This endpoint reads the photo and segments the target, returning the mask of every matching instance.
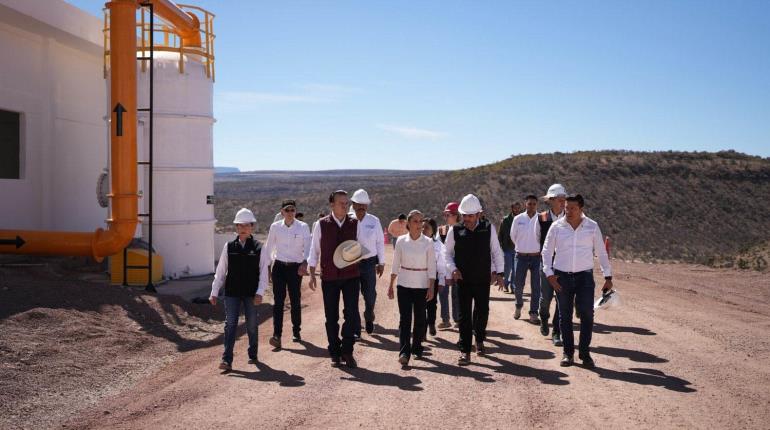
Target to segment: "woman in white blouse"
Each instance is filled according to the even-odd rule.
[[[422,342],[426,329],[426,302],[433,299],[435,277],[437,272],[435,250],[432,239],[422,235],[422,212],[413,209],[407,216],[407,224],[408,234],[399,237],[396,242],[392,265],[391,278],[388,294],[389,299],[394,299],[394,286],[398,278],[397,288],[398,304],[400,314],[399,333],[400,342],[399,361],[403,366],[407,365],[412,354],[421,359],[423,353]],[[411,324],[414,315],[414,325]]]

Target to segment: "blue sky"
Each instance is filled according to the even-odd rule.
[[[770,1],[461,1],[278,1],[188,0],[215,13],[216,59],[214,154],[216,166],[237,166],[243,170],[368,168],[453,169],[491,163],[516,154],[601,149],[714,151],[728,149],[770,157]],[[99,16],[104,2],[89,0],[67,0]]]

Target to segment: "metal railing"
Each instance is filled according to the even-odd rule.
[[[154,41],[154,52],[170,52],[179,54],[178,67],[180,73],[184,73],[185,67],[185,55],[197,56],[204,65],[207,77],[215,81],[215,71],[214,62],[215,58],[214,47],[215,34],[213,32],[213,20],[215,15],[208,11],[197,6],[178,4],[179,7],[189,13],[196,15],[200,21],[201,47],[185,46],[181,37],[173,31],[171,27],[157,16],[153,21],[149,16],[149,8],[139,8],[140,17],[137,21],[137,51],[140,57],[145,57],[150,48],[150,40]],[[109,10],[104,8],[104,74],[105,80],[109,75],[109,41],[110,23]],[[145,73],[147,66],[147,61],[141,61],[141,70]]]

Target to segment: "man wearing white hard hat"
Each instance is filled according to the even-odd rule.
[[[357,189],[351,197],[353,211],[359,224],[358,229],[359,233],[358,240],[368,251],[362,258],[359,264],[361,294],[364,300],[364,321],[367,334],[373,334],[375,315],[374,310],[377,296],[376,289],[377,278],[383,275],[385,258],[384,245],[384,232],[379,218],[369,213],[368,208],[371,203],[368,193],[363,189]],[[360,338],[361,330],[360,320],[356,327],[356,336]]]
[[[262,246],[252,235],[256,219],[249,209],[243,208],[238,211],[233,222],[236,228],[237,238],[225,244],[217,266],[209,300],[213,306],[217,304],[219,292],[224,286],[224,301],[226,318],[224,332],[224,351],[219,368],[229,372],[232,368],[233,352],[240,309],[244,308],[249,345],[248,350],[249,364],[257,364],[257,329],[258,325],[256,305],[261,303],[267,284],[269,258],[262,251]]]
[[[565,215],[565,206],[567,194],[565,187],[557,183],[549,187],[545,196],[543,196],[543,200],[549,204],[550,208],[540,213],[538,217],[538,222],[535,228],[535,232],[540,244],[541,254],[542,260],[542,250],[544,242],[551,225]],[[539,314],[540,318],[540,331],[543,336],[549,335],[549,323],[551,302],[554,300],[554,291],[547,279],[547,276],[542,272],[545,261],[541,261]],[[552,341],[555,346],[562,346],[561,331],[559,324],[559,307],[557,300],[552,322],[553,330]]]
[[[329,202],[331,213],[318,221],[312,234],[312,240],[308,264],[310,268],[309,288],[314,291],[317,285],[316,276],[316,266],[321,265],[321,284],[323,296],[328,346],[332,366],[338,367],[343,361],[351,368],[355,368],[357,364],[353,356],[355,329],[357,323],[360,327],[360,320],[358,308],[360,283],[359,261],[368,251],[357,240],[359,233],[359,221],[347,213],[348,205],[348,192],[341,190],[330,193]],[[344,322],[342,326],[342,336],[340,340],[339,311],[340,294],[342,297]]]
[[[559,306],[559,320],[563,338],[563,358],[560,366],[571,366],[574,362],[574,338],[572,324],[573,303],[580,311],[580,338],[578,346],[579,357],[585,367],[595,367],[589,351],[592,336],[594,309],[593,309],[595,282],[593,277],[594,255],[598,257],[599,263],[605,280],[602,290],[603,294],[612,290],[612,275],[610,263],[599,226],[596,222],[583,214],[584,198],[578,194],[566,197],[566,216],[553,223],[546,237],[542,253],[545,274],[556,293]]]
[[[480,220],[481,204],[476,195],[468,194],[462,200],[458,209],[463,221],[451,227],[447,235],[445,246],[445,259],[448,271],[459,287],[460,311],[460,330],[459,343],[461,354],[458,360],[459,365],[470,365],[470,356],[473,334],[475,330],[477,354],[485,354],[484,344],[489,308],[490,285],[493,280],[501,288],[504,265],[504,260],[495,227],[487,220]]]

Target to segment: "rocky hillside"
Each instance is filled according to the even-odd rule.
[[[496,163],[468,169],[430,174],[395,176],[389,181],[350,177],[328,178],[322,185],[329,190],[342,187],[351,191],[360,186],[366,187],[375,202],[370,210],[385,222],[415,207],[430,215],[439,215],[445,203],[472,192],[482,198],[490,218],[498,223],[512,202],[530,193],[542,195],[551,183],[560,182],[571,192],[579,192],[587,198],[586,212],[600,223],[605,234],[611,236],[616,256],[649,260],[679,260],[705,263],[717,256],[732,255],[770,239],[770,218],[767,213],[767,199],[770,195],[770,159],[751,156],[730,151],[715,153],[693,152],[650,152],[603,151],[597,152],[559,153],[515,156]],[[237,197],[231,192],[232,184],[219,181],[216,186],[218,217],[223,227],[228,223],[235,206],[242,205],[256,209],[259,214],[274,214],[279,196],[252,198],[242,183]],[[301,188],[289,189],[282,187],[281,194],[291,195],[302,202],[300,210],[312,214],[326,208],[325,201],[328,192],[302,192]],[[268,183],[252,187],[268,187]]]

